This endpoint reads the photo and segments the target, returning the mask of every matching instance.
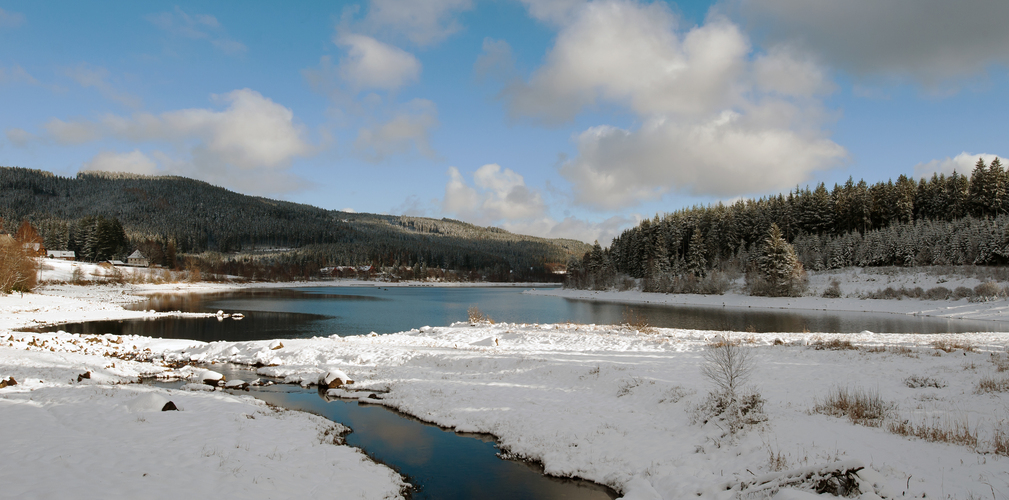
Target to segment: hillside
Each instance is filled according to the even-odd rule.
[[[570,255],[582,255],[590,246],[574,240],[547,239],[514,234],[497,228],[481,227],[454,220],[331,211],[312,206],[245,195],[184,177],[154,177],[102,172],[83,172],[74,177],[61,177],[45,171],[0,166],[0,218],[7,222],[7,232],[20,220],[29,220],[39,231],[51,251],[83,245],[84,226],[99,217],[119,220],[131,247],[158,245],[164,252],[197,253],[209,251],[253,253],[267,249],[301,249],[301,260],[307,255],[321,266],[359,265],[366,264],[440,267],[464,271],[490,271],[508,274],[542,273],[545,263],[565,263]]]

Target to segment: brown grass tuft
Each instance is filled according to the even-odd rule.
[[[627,329],[635,330],[641,333],[652,334],[658,331],[650,325],[645,317],[638,314],[631,308],[625,307],[623,311],[623,322],[621,326]]]
[[[489,316],[485,314],[475,305],[471,305],[468,309],[468,319],[471,324],[479,324],[483,323],[494,324],[494,322]]]
[[[811,345],[815,350],[856,350],[859,349],[849,340],[835,338],[827,341],[821,339],[814,341]]]
[[[916,423],[909,420],[890,422],[886,429],[892,433],[907,437],[916,437],[932,442],[941,442],[965,446],[977,449],[979,441],[977,426],[970,426],[967,414],[956,417],[933,418],[930,422],[920,422]]]
[[[960,350],[967,352],[975,352],[975,348],[971,343],[963,341],[938,340],[931,343],[933,348],[949,353]]]
[[[982,377],[979,381],[975,391],[976,394],[982,394],[992,392],[1005,392],[1009,391],[1009,376],[1004,376],[1000,377],[992,375],[987,375]]]
[[[880,397],[877,391],[872,391],[856,387],[852,389],[835,387],[828,394],[823,402],[814,404],[813,412],[839,417],[846,417],[854,423],[872,427],[881,427],[884,418],[897,409],[894,403],[885,401]]]

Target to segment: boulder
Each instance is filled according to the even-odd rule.
[[[168,401],[161,409],[161,411],[178,411],[178,409],[176,405],[172,401]]]
[[[274,341],[270,343],[269,348],[272,350],[278,350],[283,348],[284,346],[282,342],[277,340],[274,340]]]
[[[250,384],[240,379],[232,379],[234,380],[227,381],[224,386],[226,389],[243,390],[248,390]]]
[[[348,385],[354,383],[345,373],[337,369],[333,369],[320,376],[319,385],[331,389],[338,388],[344,385]]]
[[[84,379],[90,379],[91,377],[91,373],[90,371],[86,371],[85,373],[78,375],[77,380],[78,384],[80,382]]]

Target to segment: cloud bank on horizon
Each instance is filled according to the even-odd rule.
[[[989,161],[1006,149],[1006,138],[991,128],[1008,105],[998,98],[1009,86],[1009,35],[999,23],[1009,17],[1009,4],[974,0],[950,4],[936,0],[813,2],[802,0],[731,0],[709,3],[621,0],[523,0],[512,2],[461,0],[364,0],[293,8],[242,9],[200,4],[150,4],[117,11],[123,28],[88,37],[89,12],[49,12],[45,6],[0,11],[0,36],[12,48],[0,60],[0,87],[6,108],[0,152],[5,164],[58,171],[105,170],[190,176],[240,191],[337,208],[454,218],[542,236],[608,241],[641,218],[693,204],[778,193],[798,186],[856,176],[871,182],[903,174],[968,173],[979,157]],[[59,34],[66,51],[49,51],[30,41]]]

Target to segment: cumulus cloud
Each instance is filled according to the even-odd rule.
[[[477,225],[494,225],[516,233],[552,238],[569,238],[587,242],[599,240],[601,244],[607,244],[623,230],[638,222],[637,218],[617,216],[595,223],[570,216],[558,221],[549,215],[548,207],[540,192],[527,186],[522,175],[496,164],[487,164],[473,172],[471,185],[456,167],[450,167],[447,173],[449,177],[441,204],[441,212]],[[403,204],[420,207],[419,200],[413,199]]]
[[[952,158],[937,159],[917,164],[914,168],[914,174],[915,178],[929,178],[935,173],[949,175],[955,171],[960,174],[969,176],[973,170],[978,159],[982,159],[986,164],[990,164],[996,157],[1005,158],[1004,156],[985,153],[977,154],[965,152],[964,151]]]
[[[421,63],[410,53],[367,36],[347,33],[339,35],[333,40],[337,45],[346,48],[347,56],[340,60],[339,75],[356,90],[368,89],[395,90],[418,79],[421,69]]]
[[[291,110],[248,88],[213,97],[218,102],[228,106],[222,110],[198,108],[171,111],[159,114],[139,113],[129,116],[108,115],[97,121],[64,121],[54,118],[44,125],[46,139],[62,145],[74,145],[101,140],[116,140],[131,144],[165,144],[173,148],[175,152],[153,151],[149,154],[162,172],[190,176],[258,193],[277,193],[299,188],[303,184],[288,174],[287,169],[294,158],[315,154],[315,148],[307,141],[304,127],[296,123]],[[98,155],[89,165],[114,161],[125,162],[124,158]],[[135,155],[133,165],[151,166]]]
[[[117,89],[107,81],[109,77],[109,73],[107,69],[100,67],[96,67],[83,63],[73,68],[69,68],[65,70],[66,75],[85,88],[95,88],[105,98],[135,109],[141,107],[142,103],[140,98],[131,94],[121,91]]]
[[[20,128],[10,128],[4,131],[8,142],[18,147],[25,147],[37,138],[34,135]]]
[[[982,73],[993,64],[1009,65],[1009,30],[1005,30],[1005,20],[1009,18],[1009,3],[1003,1],[965,0],[954,2],[943,0],[849,0],[837,2],[811,2],[807,0],[737,0],[741,11],[758,32],[765,32],[769,41],[792,41],[817,51],[832,65],[862,76],[877,75],[888,77],[910,78],[929,85]]]
[[[442,206],[443,212],[455,214],[467,221],[482,225],[494,224],[505,221],[529,220],[544,216],[547,208],[540,193],[529,189],[525,184],[523,176],[509,169],[496,164],[488,164],[479,168],[473,175],[474,186],[469,185],[457,168],[451,166],[448,172],[450,179],[447,184]]]
[[[604,126],[589,128],[576,137],[578,156],[561,165],[561,173],[572,183],[576,202],[596,209],[618,209],[676,191],[727,197],[786,188],[807,180],[812,171],[833,167],[847,155],[843,148],[828,139],[822,125],[830,118],[819,99],[833,88],[824,69],[812,57],[787,44],[757,54],[740,28],[725,18],[712,14],[703,25],[680,31],[675,17],[663,3],[645,4],[621,0],[601,0],[583,5],[562,24],[554,46],[548,52],[545,62],[528,80],[510,84],[503,93],[513,117],[526,117],[547,125],[569,121],[587,107],[605,103],[621,105],[638,116],[642,124],[636,131]]]
[[[395,154],[404,154],[414,151],[428,158],[436,158],[437,154],[429,145],[429,135],[431,130],[438,125],[437,110],[433,102],[422,99],[414,99],[405,106],[404,110],[389,120],[375,127],[361,128],[354,143],[354,150],[365,159],[372,162],[380,162]]]
[[[586,3],[586,0],[521,0],[526,6],[531,16],[538,20],[557,24],[561,24],[570,18],[576,10]]]
[[[147,16],[147,20],[157,27],[174,36],[194,40],[204,40],[220,51],[229,55],[238,55],[246,52],[247,48],[244,44],[228,36],[226,31],[214,16],[205,14],[189,14],[176,6],[174,11],[157,13]]]
[[[371,0],[367,13],[360,27],[370,32],[404,36],[412,42],[421,45],[431,45],[442,41],[449,36],[459,31],[461,27],[455,16],[459,13],[471,9],[473,5],[471,0]]]
[[[24,15],[20,13],[7,11],[3,9],[0,9],[0,27],[5,28],[15,28],[20,26],[24,23],[26,19]]]
[[[474,72],[479,80],[483,80],[492,77],[504,80],[511,77],[514,73],[514,57],[510,46],[505,40],[495,40],[489,37],[484,39],[482,46],[483,51],[474,64]]]
[[[157,173],[158,168],[156,163],[146,155],[140,151],[135,149],[134,151],[126,153],[118,153],[110,151],[102,151],[83,165],[81,170],[88,171],[97,171],[122,172],[146,175],[153,175]]]

